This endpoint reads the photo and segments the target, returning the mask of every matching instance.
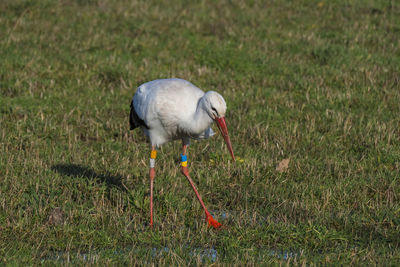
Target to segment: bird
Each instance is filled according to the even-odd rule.
[[[181,173],[187,178],[199,202],[204,210],[209,227],[219,228],[223,225],[217,221],[208,211],[189,174],[187,156],[187,148],[190,144],[190,140],[208,139],[215,134],[211,127],[214,121],[216,123],[220,132],[224,139],[233,161],[235,161],[235,158],[226,123],[225,116],[227,107],[224,98],[218,93],[214,91],[205,92],[188,81],[176,78],[171,78],[167,79],[160,79],[147,82],[139,86],[134,95],[130,104],[130,114],[129,119],[131,131],[139,127],[149,139],[151,147],[149,168],[150,186],[150,227],[153,228],[153,186],[155,178],[155,162],[157,155],[157,149],[166,142],[177,140],[182,140],[182,148],[180,168]]]

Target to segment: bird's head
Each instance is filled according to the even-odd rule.
[[[235,160],[233,150],[229,136],[225,120],[226,107],[226,103],[223,97],[218,93],[214,91],[208,91],[204,96],[204,100],[205,110],[208,114],[216,123],[225,141],[232,158],[234,162]]]
[[[214,91],[209,91],[204,95],[205,101],[205,109],[209,116],[214,120],[219,117],[224,117],[226,112],[226,105],[225,101],[222,96],[218,93]]]

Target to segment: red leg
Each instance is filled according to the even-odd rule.
[[[155,174],[155,163],[156,153],[157,155],[154,145],[152,148],[150,159],[150,169],[149,173],[150,179],[150,227],[153,227],[153,186]]]
[[[181,171],[183,175],[187,178],[193,189],[199,201],[205,212],[207,221],[209,226],[212,226],[217,229],[223,225],[214,219],[208,211],[206,207],[191,178],[190,178],[187,166],[187,160],[182,160],[181,165]],[[183,147],[183,151],[182,158],[187,158],[186,153],[186,149],[187,147],[184,143]]]

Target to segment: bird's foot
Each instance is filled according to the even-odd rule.
[[[216,229],[220,228],[223,225],[216,220],[210,215],[207,216],[208,225],[209,227],[211,226],[215,228]]]

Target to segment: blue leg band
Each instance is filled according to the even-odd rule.
[[[182,155],[180,155],[181,157],[181,162],[183,162],[187,161],[187,155],[180,154]]]

